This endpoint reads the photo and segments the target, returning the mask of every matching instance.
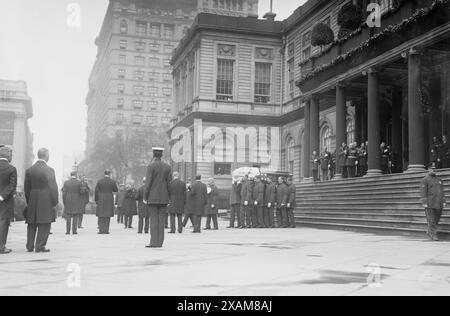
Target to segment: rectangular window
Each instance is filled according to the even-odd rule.
[[[142,109],[143,107],[143,101],[141,100],[135,100],[134,99],[133,104],[134,109]]]
[[[152,125],[153,126],[157,124],[157,117],[153,116],[147,116],[147,123],[148,125]]]
[[[217,78],[217,93],[216,100],[231,101],[233,100],[234,71],[234,65],[235,61],[226,59],[218,59]]]
[[[161,75],[157,72],[150,72],[148,73],[149,81],[158,81],[160,76]]]
[[[134,94],[137,95],[143,95],[144,93],[144,86],[136,85],[138,86],[134,86]]]
[[[150,87],[149,86],[148,91],[149,96],[157,97],[158,95],[158,88],[156,87]]]
[[[135,59],[135,65],[140,66],[145,66],[145,57],[141,56],[136,56]]]
[[[160,48],[160,44],[152,43],[153,44],[149,44],[149,50],[153,52],[159,52]]]
[[[124,100],[125,99],[121,98],[117,100],[117,108],[122,109],[124,108]]]
[[[125,92],[125,85],[123,84],[118,84],[118,93],[120,94],[124,94]]]
[[[121,50],[126,50],[127,48],[127,41],[125,40],[120,40],[120,42],[119,46]]]
[[[144,43],[146,42],[138,41],[136,43],[136,51],[145,51],[146,44]]]
[[[163,27],[163,37],[166,39],[174,39],[175,29],[174,25],[165,24]]]
[[[148,35],[147,34],[147,22],[139,21],[137,21],[136,24],[136,31],[137,35],[144,36]]]
[[[271,82],[272,64],[268,63],[256,63],[255,70],[255,103],[270,103],[271,95]]]
[[[163,88],[163,95],[167,97],[171,97],[172,95],[172,88]]]
[[[172,74],[168,73],[164,73],[163,76],[163,80],[166,81],[172,81]]]
[[[133,115],[133,125],[142,125],[142,116],[138,115]]]
[[[120,55],[119,58],[119,64],[126,64],[126,55]]]
[[[125,79],[126,74],[126,70],[124,69],[119,69],[118,72],[118,78],[121,79]]]
[[[224,176],[231,175],[231,164],[223,163],[214,163],[214,175],[217,176]]]
[[[305,33],[302,38],[302,59],[304,60],[310,58],[311,54],[311,31],[309,31]]]
[[[293,59],[288,62],[288,67],[289,85],[289,93],[291,96],[292,97],[294,96],[295,82],[295,66],[294,59]]]
[[[144,80],[144,75],[145,75],[144,71],[135,71],[135,80],[139,80],[140,81]]]
[[[149,59],[149,66],[152,67],[160,67],[160,59],[156,57],[152,57],[150,58]]]
[[[166,67],[170,67],[170,58],[165,58],[163,62],[163,66]]]
[[[161,36],[161,24],[157,23],[151,23],[151,36],[155,38],[160,38]]]
[[[153,111],[158,111],[158,107],[159,105],[158,101],[155,100],[151,100],[147,102],[147,104],[148,110]]]
[[[173,52],[174,48],[174,46],[172,45],[164,45],[164,52],[168,54],[171,54]]]

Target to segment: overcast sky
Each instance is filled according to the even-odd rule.
[[[70,155],[75,151],[84,150],[86,121],[85,99],[87,92],[89,75],[96,56],[96,48],[94,41],[99,32],[108,4],[108,0],[40,0],[0,0],[0,79],[23,80],[27,82],[30,95],[33,99],[34,117],[29,123],[34,137],[34,148],[49,147],[52,156],[50,164],[56,168],[58,180],[62,173],[62,163],[64,155]],[[274,0],[274,11],[278,14],[277,19],[284,19],[306,0]],[[79,3],[81,10],[81,27],[68,27],[67,19],[70,14],[67,10],[70,3]],[[270,0],[260,0],[260,16],[269,11]]]

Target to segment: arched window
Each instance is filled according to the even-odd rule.
[[[349,145],[355,142],[355,122],[353,118],[348,118],[347,121],[347,144]]]
[[[332,150],[331,145],[332,147],[331,140],[332,138],[331,131],[330,127],[327,125],[325,125],[322,130],[321,136],[320,141],[321,139],[321,145],[320,149],[322,152],[325,148],[329,151],[331,151]]]
[[[123,34],[127,34],[128,32],[128,24],[126,20],[122,20],[120,26],[120,33]]]
[[[288,170],[292,175],[294,172],[295,152],[294,146],[295,148],[295,143],[293,139],[291,138],[290,137],[287,143],[287,154],[286,156],[287,160],[287,164]]]

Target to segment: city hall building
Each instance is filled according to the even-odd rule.
[[[432,137],[442,138],[450,133],[450,0],[423,1],[415,0],[346,1],[342,0],[325,1],[309,0],[284,21],[274,21],[274,13],[267,14],[265,19],[217,16],[210,14],[200,14],[176,50],[172,59],[174,83],[174,101],[171,133],[175,156],[174,167],[187,180],[200,173],[205,178],[214,177],[225,192],[229,188],[232,170],[242,166],[275,168],[292,173],[299,190],[297,217],[298,223],[322,227],[358,228],[409,231],[420,231],[426,223],[418,201],[418,185],[426,167],[431,164]],[[321,153],[325,147],[333,153],[342,143],[362,143],[368,141],[368,177],[354,179],[339,179],[326,183],[311,183],[311,156],[314,151]],[[381,153],[379,145],[383,142],[392,147],[394,164],[392,175],[381,175]],[[332,29],[334,39],[325,44],[314,46],[314,28],[318,21]],[[362,18],[352,29],[342,29],[342,11],[350,5],[357,9]],[[378,3],[373,21],[378,17],[380,25],[365,24],[369,2]],[[261,152],[269,153],[270,159],[261,159]],[[236,131],[240,128],[241,133],[226,133],[229,127]],[[442,228],[450,233],[450,220]],[[261,139],[260,128],[268,130]],[[443,171],[441,176],[450,178],[450,173]],[[271,147],[279,148],[276,158]]]
[[[33,161],[33,138],[27,121],[33,117],[32,99],[29,95],[26,83],[22,81],[0,80],[0,145],[4,145],[13,148],[13,157],[12,164],[17,168],[18,174],[18,190],[23,192],[25,170],[30,167]]]

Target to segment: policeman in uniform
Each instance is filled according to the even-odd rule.
[[[230,204],[231,208],[230,217],[230,224],[228,228],[234,228],[235,226],[236,218],[237,220],[237,227],[239,228],[242,226],[241,221],[241,215],[240,211],[241,203],[241,191],[242,185],[241,181],[240,181],[233,179],[232,184],[232,186],[230,196]]]
[[[438,177],[433,169],[431,169],[426,177],[422,180],[421,185],[421,202],[424,208],[425,208],[428,226],[428,230],[427,234],[431,240],[435,241],[439,241],[438,236],[438,227],[442,214],[444,208],[446,204],[443,181]]]
[[[146,178],[147,182],[144,197],[144,203],[149,205],[151,219],[150,220],[151,241],[147,248],[163,248],[164,236],[165,223],[167,215],[167,206],[170,201],[170,186],[172,179],[172,171],[169,165],[162,161],[162,159],[164,148],[155,147],[153,150],[154,161],[148,166]]]
[[[245,175],[245,176],[242,182],[240,196],[241,194],[241,196],[240,223],[239,228],[243,228],[243,229],[247,228],[247,225],[250,221],[250,219],[246,218],[248,203],[247,197],[249,182],[248,175]]]
[[[288,216],[289,224],[287,225],[292,228],[296,228],[295,217],[294,212],[296,205],[296,188],[293,182],[293,178],[289,177],[287,180],[288,190],[288,195],[286,208]]]
[[[262,183],[260,174],[259,175],[255,177],[255,182],[252,194],[253,200],[254,208],[252,219],[253,224],[252,227],[255,228],[264,228],[264,213],[263,209],[264,207],[264,203],[265,185]]]
[[[286,208],[288,201],[288,188],[283,178],[279,176],[277,190],[276,189],[277,210],[277,216],[278,228],[287,228],[288,226],[288,221]]]
[[[265,193],[265,198],[264,219],[264,223],[266,228],[275,228],[274,209],[276,202],[276,186],[273,182],[272,178],[268,176],[267,181],[267,183]]]

